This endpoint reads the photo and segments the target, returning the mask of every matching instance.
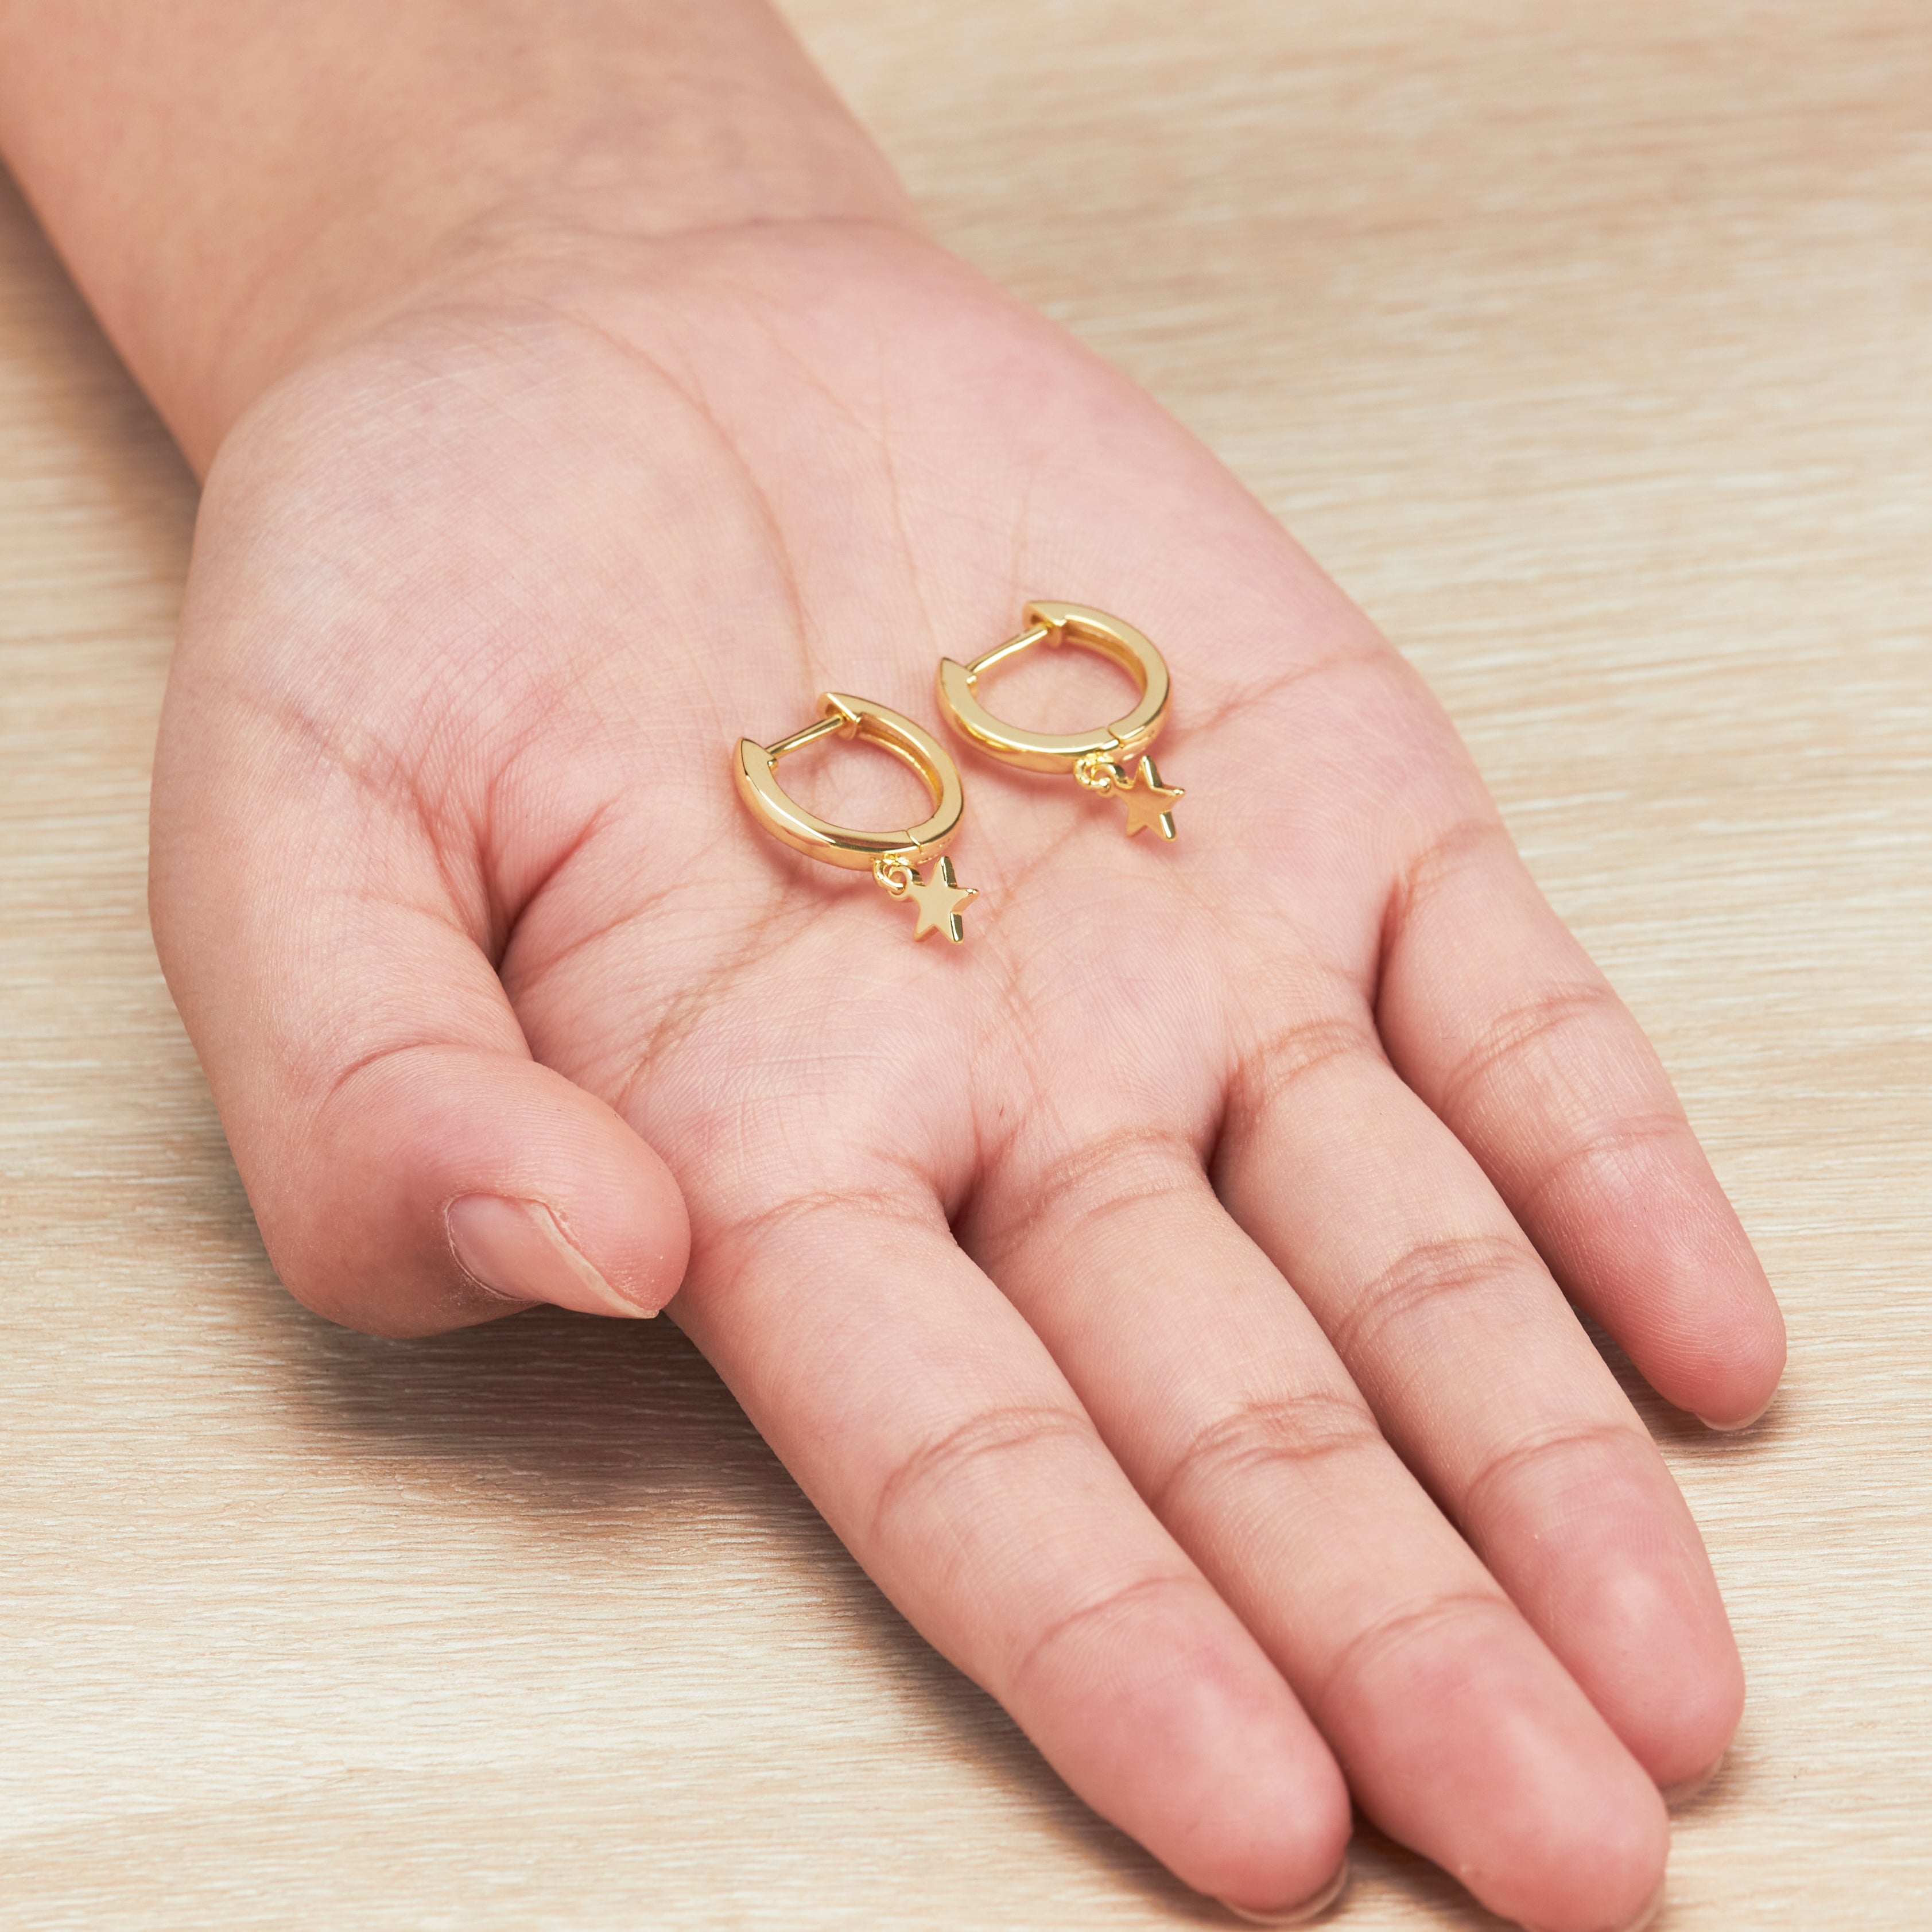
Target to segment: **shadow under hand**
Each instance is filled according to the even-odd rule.
[[[1096,1866],[1168,1919],[1224,1924],[1220,1910],[1197,1897],[1071,1795],[997,1704],[928,1647],[865,1576],[772,1454],[707,1362],[669,1320],[623,1323],[540,1310],[427,1340],[392,1342],[335,1328],[285,1301],[270,1305],[292,1419],[323,1462],[350,1463],[363,1492],[407,1505],[412,1521],[436,1538],[470,1532],[539,1575],[592,1565],[601,1582],[597,1619],[636,1628],[638,1603],[674,1577],[686,1621],[737,1650],[747,1708],[778,1695],[794,1706],[772,1720],[773,1750],[810,1758],[836,1743],[824,1726],[886,1733],[915,1759],[950,1762],[993,1805],[1073,1853],[1091,1882]]]
[[[187,464],[82,300],[8,172],[0,167],[0,402],[16,386],[23,400],[9,426],[14,436],[42,434],[41,478],[67,501],[106,508],[116,536],[132,536],[139,544],[152,581],[173,604],[185,573],[199,491]]]

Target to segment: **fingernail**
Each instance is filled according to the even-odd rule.
[[[460,1265],[484,1287],[500,1295],[521,1301],[539,1301],[586,1313],[639,1318],[656,1313],[621,1296],[569,1240],[551,1210],[539,1202],[472,1194],[449,1202],[444,1213],[451,1246]]]
[[[1697,1419],[1708,1428],[1716,1432],[1736,1433],[1750,1428],[1762,1418],[1776,1397],[1774,1394],[1756,1411],[1743,1418],[1730,1421],[1724,1421],[1700,1415]]]
[[[1219,1901],[1226,1910],[1243,1921],[1257,1924],[1282,1928],[1303,1924],[1317,1918],[1336,1904],[1347,1888],[1351,1870],[1346,1856],[1333,1876],[1316,1894],[1298,1904],[1268,1912],[1247,1909],[1224,1899]]]
[[[1654,1892],[1633,1918],[1612,1928],[1608,1928],[1608,1932],[1642,1932],[1654,1922],[1662,1910],[1666,1900],[1666,1882],[1660,1880]],[[1535,1932],[1535,1928],[1526,1927],[1526,1932]]]

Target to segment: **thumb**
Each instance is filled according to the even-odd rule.
[[[418,1336],[488,1320],[532,1302],[626,1317],[654,1314],[678,1288],[689,1247],[684,1202],[664,1162],[605,1102],[533,1060],[500,980],[463,922],[419,819],[404,825],[364,794],[345,824],[312,794],[301,802],[218,782],[202,764],[188,780],[158,768],[151,860],[150,911],[164,970],[205,1069],[271,1259],[295,1297],[332,1320],[383,1336]]]
[[[301,1134],[251,1132],[237,1119],[230,1133],[276,1271],[298,1299],[334,1320],[379,1334],[418,1336],[493,1318],[524,1303],[546,1303],[588,1313],[632,1317],[653,1315],[678,1288],[689,1244],[683,1201],[664,1163],[608,1106],[521,1052],[460,1039],[427,990],[415,1002],[431,1037],[360,1053],[352,1042],[326,1094]]]

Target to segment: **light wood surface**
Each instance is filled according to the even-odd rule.
[[[1604,9],[1512,1],[800,0],[795,17],[956,246],[1119,360],[1203,433],[1392,632],[1455,711],[1545,885],[1654,1034],[1786,1303],[1793,1360],[1778,1406],[1750,1438],[1718,1441],[1646,1405],[1712,1545],[1753,1680],[1750,1711],[1722,1778],[1678,1823],[1666,1930],[1932,1924],[1932,22],[1916,0],[1642,0]],[[0,1293],[5,1480],[0,1489],[0,1922],[10,1928],[1148,1927],[1216,1921],[1059,1788],[1006,1721],[887,1610],[674,1331],[545,1315],[412,1346],[332,1330],[280,1294],[151,950],[142,908],[146,768],[194,514],[193,484],[11,194],[0,185]],[[1492,1924],[1414,1859],[1366,1836],[1342,1924],[1352,1930]]]

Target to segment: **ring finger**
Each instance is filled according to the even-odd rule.
[[[1474,1158],[1388,1066],[1364,1015],[1331,1014],[1282,1029],[1246,1052],[1217,1153],[1216,1182],[1229,1211],[1294,1283],[1402,1456],[1653,1778],[1666,1789],[1705,1774],[1724,1750],[1742,1706],[1742,1671],[1700,1538],[1654,1444]]]
[[[1597,1928],[1636,1918],[1660,1880],[1668,1832],[1656,1792],[1609,1727],[1399,1460],[1324,1336],[1264,1253],[1228,1218],[1187,1143],[1121,1130],[1008,1168],[974,1205],[962,1237],[1046,1342],[1137,1488],[1278,1663],[1335,1748],[1364,1808],[1388,1831],[1457,1874],[1493,1910],[1546,1928]]]

